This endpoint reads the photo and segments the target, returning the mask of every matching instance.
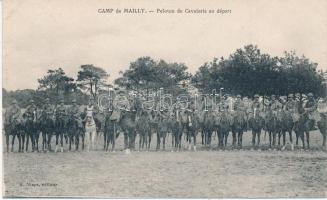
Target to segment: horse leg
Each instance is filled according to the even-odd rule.
[[[257,132],[252,129],[252,146],[254,149],[255,145],[256,133]]]
[[[232,142],[234,148],[236,145],[236,131],[233,130],[232,133],[233,141]]]
[[[309,133],[311,132],[307,131],[304,133],[306,133],[307,147],[309,149],[310,149],[309,138]]]
[[[49,131],[48,136],[48,142],[47,140],[48,146],[48,151],[51,151],[51,140],[53,132]]]
[[[269,148],[273,147],[272,146],[272,133],[273,132],[269,131]]]
[[[282,134],[283,131],[279,131],[281,132],[278,132],[278,146],[280,146],[280,140],[282,136],[283,132]]]
[[[69,140],[69,146],[68,151],[71,151],[72,135],[72,133],[70,133],[68,134]]]
[[[195,131],[193,138],[194,136],[194,142],[193,140],[194,144],[194,151],[196,151],[196,139],[197,133]]]
[[[18,152],[21,152],[21,136],[22,138],[21,133],[22,132],[18,133],[17,138],[18,136],[19,148]]]
[[[139,151],[140,151],[142,144],[141,145],[142,142],[142,138],[143,140],[142,135],[143,134],[139,133]]]
[[[243,131],[241,130],[239,131],[238,132],[238,145],[241,149],[242,147],[242,141]]]
[[[14,150],[14,143],[16,135],[16,133],[14,133],[12,139],[12,143],[11,152],[15,151]]]
[[[26,136],[26,146],[25,144],[26,148],[25,150],[27,153],[28,149],[29,142],[31,135],[30,137],[30,133],[27,133]]]
[[[24,152],[25,136],[25,132],[23,132],[21,136],[22,140],[22,146],[21,151]]]
[[[257,145],[259,148],[260,142],[261,130],[260,130],[258,131],[257,132],[257,138],[258,136],[257,141]]]
[[[227,147],[227,143],[229,134],[229,131],[226,131],[224,135],[224,139],[225,139],[223,146],[226,147]]]
[[[104,150],[105,150],[109,149],[106,147],[107,143],[107,135],[105,130],[103,135],[104,137]]]
[[[163,149],[165,152],[165,146],[166,134],[168,133],[164,132],[166,133],[163,133]]]
[[[128,149],[128,134],[126,130],[124,132],[124,149]]]
[[[304,133],[302,130],[300,133],[300,137],[302,141],[303,149],[305,149],[305,142],[304,137]]]
[[[56,133],[56,144],[55,151],[56,153],[58,149],[59,137],[59,133]]]
[[[160,148],[160,133],[158,130],[157,135],[157,143],[156,150],[157,152]]]

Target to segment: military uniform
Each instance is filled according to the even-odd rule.
[[[5,116],[5,120],[6,124],[8,124],[18,119],[19,118],[21,109],[20,108],[15,102],[14,104],[9,107],[6,111]]]
[[[70,107],[69,114],[74,117],[77,118],[81,117],[79,115],[80,113],[79,106],[75,104],[76,105],[73,105]]]
[[[318,106],[316,101],[312,98],[313,99],[310,99],[305,103],[304,108],[307,113],[308,111],[309,117],[310,120],[315,120],[315,122],[317,122],[321,120],[320,115],[317,110],[317,108]]]
[[[65,105],[61,105],[61,104],[57,106],[56,109],[56,113],[55,111],[56,118],[64,118],[65,117],[67,112],[66,109]]]
[[[26,109],[25,113],[28,119],[30,119],[34,120],[36,116],[37,107],[33,104],[29,105]]]

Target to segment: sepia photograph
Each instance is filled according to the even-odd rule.
[[[327,198],[327,1],[323,0],[164,0],[3,0],[2,5],[2,121],[1,126],[2,198],[156,198]]]

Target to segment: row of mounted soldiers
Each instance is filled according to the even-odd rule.
[[[307,145],[309,149],[309,131],[316,129],[318,125],[323,136],[323,146],[325,146],[326,134],[326,113],[317,113],[318,104],[312,93],[309,93],[305,102],[297,95],[290,94],[286,101],[278,98],[274,95],[262,102],[259,95],[254,95],[253,102],[238,95],[232,100],[226,96],[215,105],[211,104],[208,108],[204,105],[204,101],[200,101],[201,107],[191,103],[185,110],[173,105],[170,109],[145,109],[141,106],[135,104],[134,100],[129,106],[134,109],[118,109],[113,107],[109,110],[100,111],[91,98],[88,106],[92,106],[92,114],[97,126],[97,133],[104,132],[104,148],[108,150],[110,143],[114,151],[116,139],[120,133],[124,133],[124,149],[134,149],[136,134],[139,134],[139,148],[150,148],[152,134],[157,132],[157,149],[160,149],[161,142],[165,146],[167,133],[172,133],[172,144],[175,149],[181,149],[182,137],[184,132],[189,149],[194,142],[193,148],[196,149],[196,136],[200,132],[203,146],[211,146],[212,134],[217,134],[219,147],[224,148],[227,144],[228,133],[232,132],[233,140],[232,145],[242,148],[243,131],[252,130],[252,146],[259,146],[261,130],[265,130],[269,135],[269,146],[273,148],[276,144],[276,137],[283,138],[283,149],[286,143],[286,131],[290,136],[290,142],[293,149],[292,131],[295,131],[297,138],[301,137],[304,148],[304,133],[306,133]],[[42,149],[51,149],[51,135],[56,134],[56,150],[60,138],[61,150],[63,149],[63,136],[67,135],[70,142],[69,150],[72,142],[78,149],[79,139],[81,135],[84,146],[86,112],[81,111],[80,107],[74,99],[70,107],[65,106],[63,99],[55,108],[47,98],[42,108],[37,108],[32,99],[23,114],[15,99],[7,110],[5,116],[5,131],[8,136],[7,147],[9,142],[9,135],[23,138],[24,134],[15,134],[20,124],[21,119],[25,119],[24,128],[20,128],[27,133],[26,150],[28,146],[28,137],[32,142],[32,150],[38,150],[38,132],[36,124],[41,123],[45,124],[39,128],[43,138]],[[24,141],[19,142],[19,150],[24,151]]]

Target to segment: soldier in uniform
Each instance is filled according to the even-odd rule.
[[[274,112],[276,112],[282,108],[282,105],[276,97],[277,96],[273,95],[271,97],[271,101],[269,107],[270,105],[270,109]]]
[[[44,106],[42,108],[43,113],[41,113],[48,117],[52,117],[52,116],[54,113],[54,109],[52,105],[51,106],[49,98],[46,98]]]
[[[76,99],[73,99],[72,102],[72,106],[70,108],[69,112],[70,116],[76,119],[79,119],[80,117],[80,113],[79,106],[77,104]]]
[[[258,114],[260,115],[263,109],[263,107],[260,101],[259,100],[259,95],[257,94],[254,95],[254,100],[251,106],[251,111],[253,112],[254,116]]]
[[[241,95],[237,95],[236,98],[236,99],[233,106],[233,110],[238,111],[244,111],[244,103],[241,98]]]
[[[310,93],[307,95],[308,99],[304,106],[305,113],[306,112],[307,112],[309,116],[308,115],[311,124],[310,125],[312,129],[316,129],[317,127],[316,125],[319,120],[320,122],[320,116],[317,110],[318,105],[314,98],[313,94],[311,93]]]
[[[15,99],[12,101],[12,105],[6,110],[5,115],[5,125],[8,125],[12,123],[12,122],[16,122],[18,119],[21,113],[20,114],[21,110],[20,108],[17,104],[17,102]]]

